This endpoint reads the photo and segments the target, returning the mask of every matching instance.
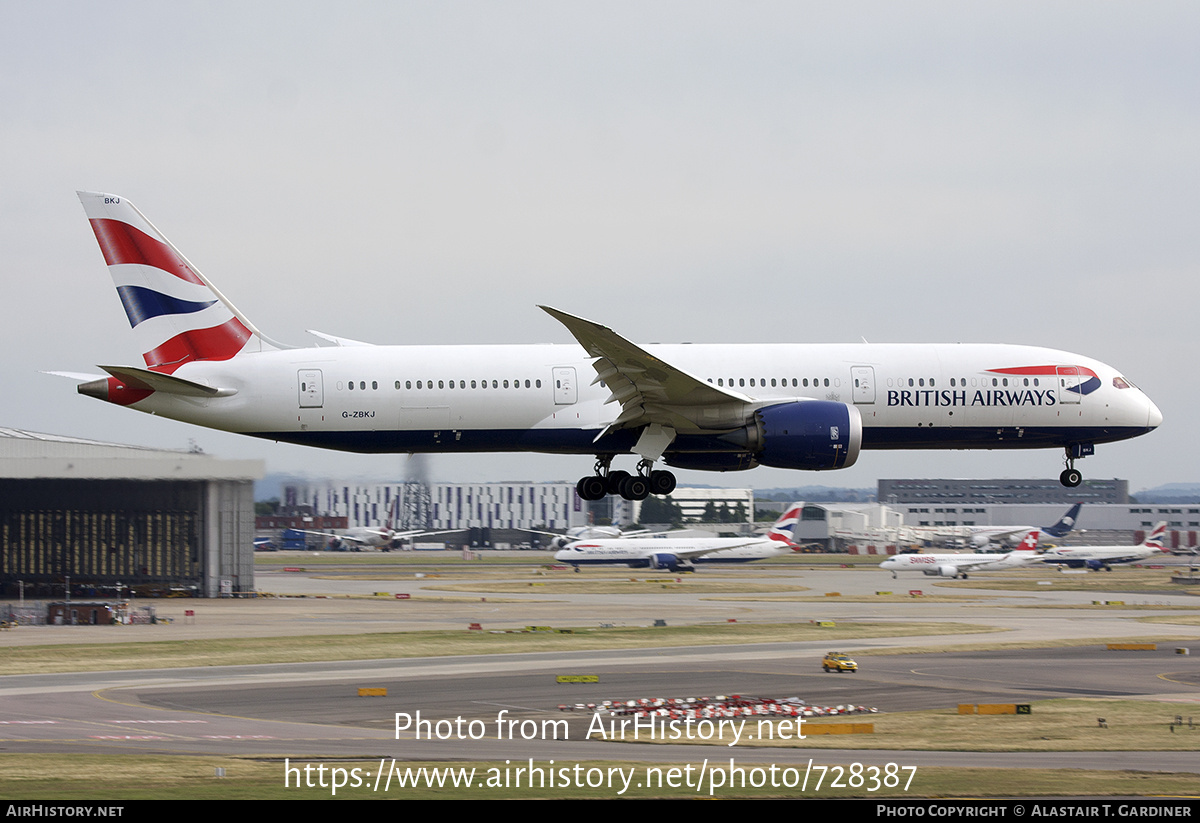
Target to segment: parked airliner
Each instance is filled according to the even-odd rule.
[[[576,484],[581,498],[593,500],[615,492],[631,500],[674,490],[673,473],[653,468],[656,462],[687,469],[730,471],[762,466],[825,471],[853,466],[862,449],[949,449],[1064,448],[1064,485],[1082,482],[1074,460],[1093,453],[1095,444],[1128,439],[1154,430],[1163,418],[1152,401],[1112,367],[1081,355],[1030,346],[986,344],[835,344],[637,345],[603,325],[543,306],[578,342],[570,345],[378,346],[318,333],[334,346],[300,348],[283,345],[264,335],[126,199],[105,193],[79,193],[142,354],[145,366],[100,366],[106,373],[77,386],[82,394],[152,414],[255,437],[354,452],[539,452],[596,456],[595,471]],[[636,474],[611,469],[615,456],[638,455]]]
[[[401,547],[403,539],[423,534],[439,534],[445,532],[429,532],[421,530],[403,531],[396,530],[395,526],[399,518],[399,496],[395,495],[392,499],[387,518],[382,526],[378,528],[360,526],[351,528],[339,534],[331,532],[299,529],[298,531],[330,538],[330,545],[338,549],[338,543],[354,551],[358,551],[365,547],[381,549],[385,551]]]
[[[992,543],[1017,545],[1023,539],[1025,534],[1035,527],[1027,525],[992,527],[968,527],[970,533],[968,539],[974,547],[983,548]],[[1045,535],[1060,539],[1071,533],[1076,524],[1082,503],[1075,503],[1054,525],[1042,527],[1040,531]]]
[[[698,538],[640,537],[581,540],[557,552],[554,560],[574,565],[577,571],[583,565],[620,565],[635,568],[663,569],[674,571],[694,571],[692,563],[741,563],[770,558],[789,553],[800,548],[793,543],[794,529],[800,518],[805,503],[791,504],[765,535],[748,538]]]
[[[1141,545],[1131,546],[1089,546],[1059,547],[1049,550],[1043,554],[1041,559],[1050,564],[1065,565],[1072,568],[1083,568],[1111,571],[1112,564],[1133,562],[1146,559],[1169,552],[1165,545],[1166,521],[1159,521]]]
[[[969,572],[1007,570],[1027,566],[1041,559],[1036,550],[1040,531],[1035,529],[1028,532],[1015,549],[1004,553],[898,554],[880,563],[880,568],[891,571],[894,579],[899,571],[920,571],[928,576],[968,579]]]

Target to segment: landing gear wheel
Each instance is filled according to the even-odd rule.
[[[667,495],[674,491],[676,487],[676,478],[670,471],[652,471],[649,476],[650,492],[651,494],[663,496]]]
[[[595,475],[582,478],[578,481],[576,489],[581,499],[588,501],[596,501],[604,498],[607,493],[607,486],[604,478]]]
[[[1072,468],[1066,468],[1060,475],[1060,482],[1062,486],[1072,488],[1077,487],[1082,483],[1082,475],[1079,470]]]
[[[621,470],[609,472],[606,479],[606,490],[607,494],[621,494],[622,483],[630,477],[629,473]]]
[[[639,501],[644,500],[650,495],[650,481],[645,477],[638,475],[626,476],[621,482],[619,488],[619,494],[625,499],[633,501]]]

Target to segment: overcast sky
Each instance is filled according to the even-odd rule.
[[[1114,365],[1147,392],[1164,413],[1164,425],[1146,438],[1105,446],[1078,465],[1087,477],[1125,477],[1134,489],[1200,478],[1190,420],[1200,404],[1195,373],[1200,261],[1200,6],[1188,2],[676,3],[635,2],[132,3],[0,2],[0,150],[4,159],[0,246],[4,283],[1,425],[161,447],[199,446],[218,455],[264,457],[269,470],[372,477],[400,473],[404,457],[337,455],[212,432],[79,397],[71,381],[38,373],[142,361],[74,190],[102,190],[128,197],[269,336],[307,345],[306,328],[381,343],[570,343],[567,331],[535,307],[541,302],[597,320],[639,342],[1014,342],[1068,349]],[[824,475],[761,469],[741,474],[680,473],[681,481],[731,485],[872,485],[879,476],[1055,477],[1062,468],[1059,451],[1025,452],[863,453],[854,469]],[[436,481],[574,480],[592,469],[589,457],[435,456],[429,464]]]

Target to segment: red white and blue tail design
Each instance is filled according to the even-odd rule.
[[[78,192],[133,330],[142,349],[147,368],[169,375],[185,363],[197,360],[228,360],[245,351],[271,350],[279,347],[266,340],[248,320],[125,198],[103,193]]]
[[[767,538],[788,545],[795,545],[794,532],[796,526],[800,519],[804,506],[803,501],[790,505],[767,533]]]
[[[1165,547],[1166,521],[1157,524],[1143,543],[1144,547],[1156,549],[1160,551],[1167,551]]]

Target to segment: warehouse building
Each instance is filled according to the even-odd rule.
[[[121,592],[150,596],[181,594],[210,597],[253,592],[254,483],[265,471],[261,460],[224,460],[200,453],[141,448],[17,430],[0,428],[0,595],[61,598],[69,587],[74,596],[112,596]]]

